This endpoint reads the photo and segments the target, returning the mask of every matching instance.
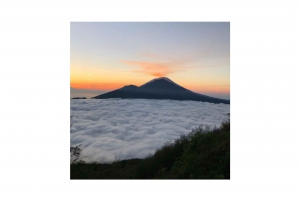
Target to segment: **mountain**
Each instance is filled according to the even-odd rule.
[[[219,103],[230,104],[230,101],[228,100],[216,98],[211,97],[196,93],[185,88],[177,84],[168,78],[164,77],[160,77],[152,80],[138,87],[134,85],[128,85],[116,90],[103,94],[93,97],[93,99],[104,99],[113,98],[136,99],[161,99],[184,100],[189,100],[206,102],[215,103]]]

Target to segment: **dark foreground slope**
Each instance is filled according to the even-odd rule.
[[[215,103],[219,103],[230,104],[229,100],[220,99],[207,96],[193,92],[178,85],[172,81],[167,78],[159,78],[161,79],[156,79],[145,84],[139,87],[132,85],[126,86],[122,88],[100,95],[92,98],[97,99],[119,98],[128,99],[161,99],[182,100],[189,100],[206,102]]]
[[[116,161],[110,164],[104,164],[94,163],[90,164],[82,163],[71,164],[71,179],[230,179],[230,120],[223,122],[220,128],[210,131],[202,127],[200,127],[189,134],[179,138],[173,143],[167,143],[153,154],[143,159],[135,159]]]

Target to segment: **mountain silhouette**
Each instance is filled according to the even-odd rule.
[[[196,93],[185,88],[177,84],[168,78],[166,77],[161,77],[152,80],[138,87],[134,85],[128,85],[116,90],[103,94],[93,97],[93,99],[105,99],[112,98],[135,99],[160,99],[183,100],[189,100],[206,102],[215,103],[219,103],[230,104],[230,101],[228,100],[216,98],[211,97]]]

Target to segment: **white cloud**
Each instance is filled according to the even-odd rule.
[[[112,162],[116,157],[120,159],[142,158],[155,151],[158,148],[162,146],[165,142],[174,140],[181,135],[187,134],[194,128],[200,125],[219,126],[226,117],[230,110],[230,105],[224,104],[218,104],[190,101],[160,100],[130,99],[82,99],[78,100],[71,100],[71,115],[73,115],[71,121],[72,125],[71,132],[71,146],[82,144],[82,156],[85,161],[90,162],[94,161],[101,162]]]

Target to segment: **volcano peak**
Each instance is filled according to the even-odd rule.
[[[167,77],[161,77],[153,79],[146,83],[140,86],[141,87],[151,83],[155,81],[164,80],[172,83],[177,85],[177,84]]]

